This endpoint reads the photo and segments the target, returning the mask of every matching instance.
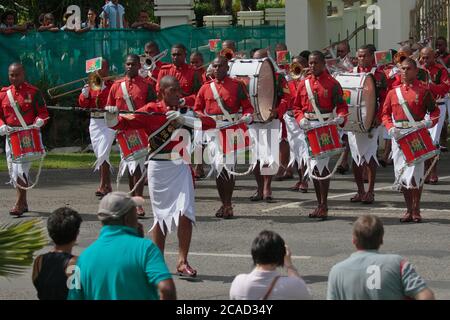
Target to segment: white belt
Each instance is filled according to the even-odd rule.
[[[304,113],[305,118],[309,120],[319,120],[316,114],[314,113]],[[332,118],[333,114],[331,113],[325,113],[327,114],[322,114],[322,118],[323,117],[325,121],[331,118]]]
[[[157,154],[150,159],[153,160],[162,160],[173,161],[182,159],[181,155],[177,153],[159,153],[161,154]]]
[[[227,121],[227,120],[224,115],[206,115],[212,118],[216,121]],[[238,121],[241,116],[239,113],[235,113],[237,114],[230,114],[230,115],[233,120],[234,121]]]
[[[104,116],[105,112],[91,112],[91,118],[95,118],[99,119],[100,118],[104,118]]]
[[[394,122],[394,126],[397,128],[402,129],[407,129],[412,128],[412,127],[409,122],[410,121],[402,121],[398,122]]]

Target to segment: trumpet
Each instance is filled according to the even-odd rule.
[[[166,48],[165,50],[156,55],[152,57],[150,57],[146,55],[145,54],[140,56],[140,62],[144,70],[152,72],[156,67],[156,63],[162,59],[167,55],[168,51]]]

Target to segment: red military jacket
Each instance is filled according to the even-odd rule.
[[[436,99],[442,98],[447,95],[450,89],[450,81],[447,69],[442,65],[438,63],[434,63],[431,67],[427,68],[425,67],[429,74],[431,79],[430,87],[431,91]]]
[[[396,88],[400,87],[403,96],[415,121],[422,121],[427,113],[429,113],[434,125],[438,122],[438,119],[440,110],[436,106],[432,93],[427,85],[416,79],[412,85],[403,84],[389,91],[384,104],[382,114],[382,121],[388,131],[394,126],[392,118],[397,122],[408,121],[408,119],[401,106],[397,97]]]
[[[167,121],[166,115],[151,115],[131,114],[129,115],[121,115],[119,118],[119,122],[113,129],[119,130],[142,129],[150,136],[154,132],[161,128]],[[136,111],[142,112],[152,112],[165,113],[170,110],[163,101],[149,103]],[[202,130],[214,129],[216,125],[215,121],[209,117],[201,115],[199,118],[202,123]],[[181,142],[179,141],[172,141],[163,148],[160,153],[169,153],[173,151],[176,146]]]
[[[298,88],[297,95],[294,101],[293,108],[295,117],[298,123],[305,117],[305,113],[311,113],[315,114],[314,109],[309,100],[305,84],[305,80],[309,79],[316,102],[316,104],[322,114],[327,113],[332,113],[335,108],[337,116],[347,116],[348,112],[348,106],[343,97],[343,91],[341,86],[338,81],[331,76],[328,72],[324,72],[319,76],[317,77],[313,75],[308,76],[306,79],[302,80]]]
[[[93,90],[89,87],[89,97],[86,98],[83,94],[80,94],[78,102],[80,107],[83,108],[96,108],[105,109],[103,108],[107,105],[107,101],[109,94],[109,93],[113,84],[113,81],[107,81],[103,84],[107,87],[102,90]]]
[[[123,78],[115,81],[110,90],[107,101],[107,106],[117,106],[121,110],[128,110],[128,107],[124,98],[121,86],[121,83],[125,81],[128,93],[132,100],[134,107],[134,111],[142,107],[147,103],[154,101],[156,100],[155,94],[152,89],[151,83],[145,79],[140,76],[137,76],[131,79],[127,76]]]
[[[288,83],[283,74],[279,73],[275,73],[276,79],[276,93],[277,97],[276,108],[278,109],[278,113],[277,117],[278,119],[282,119],[284,114],[285,114],[292,104],[292,100],[293,98],[291,95],[289,88]]]
[[[159,89],[159,83],[162,78],[167,75],[173,76],[179,80],[182,91],[183,96],[185,100],[186,105],[191,107],[194,106],[196,95],[203,83],[201,74],[196,68],[191,65],[187,64],[177,67],[173,64],[167,64],[169,65],[162,66],[159,74],[156,89],[159,94],[160,87]]]
[[[240,81],[226,76],[223,81],[213,80],[209,81],[203,85],[199,91],[195,101],[194,110],[196,113],[204,115],[220,115],[224,114],[214,98],[214,96],[210,87],[210,83],[214,81],[218,92],[223,102],[224,108],[231,114],[235,114],[241,111],[242,106],[242,114],[254,114],[254,109],[250,101],[245,85]]]
[[[6,92],[11,89],[14,99],[18,104],[23,118],[27,125],[32,125],[38,117],[43,120],[48,120],[49,114],[42,94],[39,89],[24,81],[17,89],[12,85],[8,87],[5,87],[0,90],[0,126],[5,124],[14,127],[20,127],[21,125],[11,105]]]
[[[157,61],[156,64],[156,65],[153,71],[152,72],[152,77],[157,80],[161,69],[162,67],[167,65],[169,64],[161,61]]]

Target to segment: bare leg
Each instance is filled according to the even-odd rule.
[[[142,176],[141,170],[139,166],[135,171],[133,177],[133,188],[137,184]],[[143,195],[144,185],[144,181],[141,181],[137,187],[133,195],[134,196],[138,196],[142,197]]]
[[[179,253],[178,266],[182,265],[187,263],[187,258],[190,246],[192,234],[192,221],[188,219],[188,218],[184,216],[180,216],[179,221],[178,232],[177,232],[179,243]]]
[[[271,183],[272,181],[273,176],[271,175],[267,175],[263,176],[263,183],[264,187],[263,192],[264,198],[271,197],[272,195]]]
[[[259,160],[253,172],[257,183],[257,196],[262,198],[263,196],[264,182],[263,178],[261,174],[260,165]]]
[[[108,192],[112,191],[111,181],[110,170],[110,166],[106,161],[101,165],[100,170],[100,188],[106,192]]]
[[[162,254],[164,254],[165,244],[166,235],[164,234],[163,233],[161,229],[159,224],[157,224],[152,231],[152,234],[151,234],[153,242],[157,245],[160,250]],[[167,235],[167,230],[166,226],[164,226],[166,233]]]
[[[407,211],[408,213],[412,213],[413,211],[413,196],[412,191],[411,189],[403,188],[403,193],[405,201],[407,207]]]
[[[364,183],[363,178],[363,166],[358,166],[353,160],[352,164],[353,168],[353,172],[355,179],[356,185],[357,183],[358,194],[362,197],[365,193]]]
[[[16,187],[17,196],[16,207],[19,207],[17,208],[22,209],[28,207],[27,202],[27,191],[22,189],[18,187]],[[25,180],[24,182],[22,179],[18,178],[16,183],[21,186],[23,187],[27,187],[28,186],[28,182]]]
[[[374,159],[371,159],[370,163],[368,165],[368,182],[369,180],[368,192],[374,192],[374,188],[375,184],[377,169],[377,165]]]
[[[218,189],[219,195],[223,205],[226,206],[231,206],[232,204],[232,197],[234,189],[235,184],[235,180],[233,176],[229,177],[229,175],[224,171],[222,171],[221,175],[216,180],[216,185]]]
[[[320,195],[321,199],[320,203],[323,208],[328,209],[328,195],[330,184],[330,179],[325,179],[327,180],[321,180],[320,183]],[[324,176],[329,175],[329,172],[326,168],[323,175]]]

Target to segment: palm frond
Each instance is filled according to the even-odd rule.
[[[33,261],[33,256],[34,252],[43,248],[48,243],[45,230],[41,225],[42,223],[40,220],[35,219],[17,223],[0,226],[0,276],[7,277],[18,276],[25,272],[31,265]]]

